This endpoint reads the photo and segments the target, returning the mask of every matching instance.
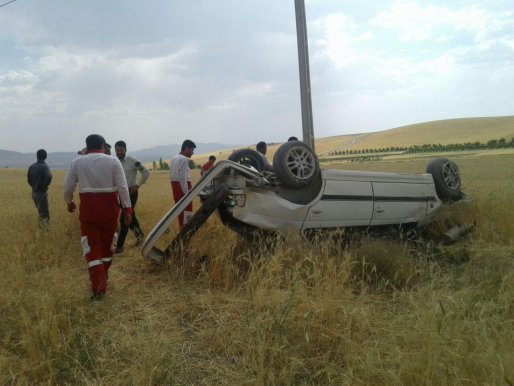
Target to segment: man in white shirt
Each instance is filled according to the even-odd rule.
[[[122,253],[125,240],[129,229],[131,229],[136,237],[136,246],[140,244],[143,240],[144,234],[141,228],[135,212],[135,208],[138,200],[139,189],[147,180],[150,174],[147,168],[137,159],[126,154],[127,150],[125,142],[120,140],[115,143],[115,152],[122,165],[128,185],[132,211],[132,223],[128,227],[124,222],[124,215],[120,216],[120,229],[116,247],[115,249],[115,253]],[[138,171],[140,176],[137,178]]]
[[[189,165],[189,160],[194,153],[196,146],[194,142],[190,140],[185,140],[181,147],[181,152],[173,157],[171,160],[170,172],[172,192],[175,203],[176,203],[192,189],[190,168]],[[188,222],[192,215],[193,208],[191,202],[186,208],[184,212],[179,215],[179,224],[182,229],[183,224]]]
[[[121,163],[117,158],[104,154],[105,139],[101,135],[94,134],[86,137],[87,154],[78,157],[73,160],[64,181],[64,198],[67,203],[69,213],[77,209],[72,197],[78,183],[79,185],[80,206],[79,213],[79,218],[81,225],[81,241],[83,254],[86,258],[90,275],[92,295],[93,300],[102,298],[105,294],[107,289],[107,274],[111,264],[114,246],[117,237],[116,233],[117,223],[121,202],[126,224],[130,224],[132,220],[132,211],[127,183]]]

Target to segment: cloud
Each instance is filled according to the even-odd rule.
[[[265,0],[261,2],[222,0],[218,2],[158,1],[150,7],[145,3],[129,0],[121,8],[118,2],[90,2],[82,4],[58,0],[43,3],[21,2],[0,12],[0,129],[6,147],[26,150],[45,145],[51,150],[73,150],[80,147],[85,136],[95,130],[114,140],[124,138],[135,149],[162,143],[179,143],[186,135],[201,142],[254,143],[259,140],[278,141],[293,135],[301,135],[301,122],[294,3]],[[511,84],[514,71],[514,20],[509,2],[479,0],[471,2],[423,1],[347,2],[325,0],[307,2],[307,16],[311,61],[311,80],[316,136],[380,129],[432,119],[494,113],[510,114],[514,92],[505,84]]]
[[[337,67],[341,68],[356,64],[362,61],[368,55],[362,55],[360,48],[362,43],[373,38],[373,33],[370,31],[359,31],[359,28],[352,18],[342,13],[336,13],[327,16],[316,23],[316,27],[322,30],[323,36],[316,41],[316,45]]]

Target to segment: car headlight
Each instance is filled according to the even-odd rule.
[[[246,195],[242,194],[237,194],[239,195],[234,195],[234,199],[236,206],[240,207],[244,207],[246,202]]]

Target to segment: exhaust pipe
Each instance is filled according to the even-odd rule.
[[[456,226],[451,228],[447,231],[441,236],[440,245],[449,245],[455,242],[461,238],[466,234],[473,228],[473,224],[463,224],[465,225]]]

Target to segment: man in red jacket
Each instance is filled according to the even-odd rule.
[[[203,165],[201,169],[200,174],[202,177],[213,167],[216,160],[216,158],[214,155],[210,155],[212,156],[209,156],[208,162],[207,162]]]
[[[92,294],[92,299],[100,299],[105,295],[107,288],[107,280],[108,270],[112,261],[113,251],[117,236],[116,233],[120,202],[125,215],[125,223],[130,224],[132,220],[132,212],[127,183],[121,163],[117,158],[104,154],[105,139],[101,135],[94,134],[86,137],[87,154],[78,157],[73,160],[64,182],[64,197],[68,206],[68,211],[73,212],[76,206],[73,200],[73,194],[78,182],[80,201],[79,218],[81,225],[81,241],[83,254],[86,258],[90,275]]]

